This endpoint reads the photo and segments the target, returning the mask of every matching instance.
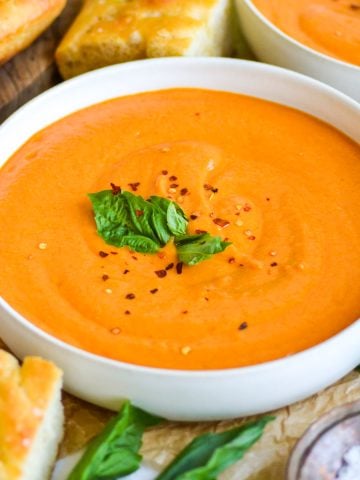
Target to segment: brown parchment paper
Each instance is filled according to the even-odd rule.
[[[283,480],[287,460],[292,448],[296,442],[312,422],[331,409],[342,404],[360,399],[360,373],[352,372],[338,383],[313,396],[306,400],[273,412],[276,417],[275,421],[269,424],[261,440],[246,454],[244,458],[221,476],[221,480]],[[167,422],[145,433],[142,451],[145,460],[156,468],[161,469],[166,465],[178,454],[180,450],[196,436],[209,431],[219,431],[247,422],[248,418],[219,422],[189,423]],[[115,414],[80,400],[64,392],[63,399],[66,420],[65,425],[65,435],[60,450],[60,458],[81,449],[94,436],[101,431],[106,422]],[[0,348],[6,348],[3,344],[0,339]]]
[[[304,432],[312,422],[329,410],[342,404],[360,399],[360,373],[353,372],[337,384],[304,401],[274,412],[276,420],[269,425],[263,437],[246,455],[242,460],[222,475],[221,479],[228,480],[283,480],[285,468],[288,457],[295,442]],[[142,453],[146,461],[160,469],[170,462],[183,447],[192,440],[195,436],[208,431],[219,431],[242,423],[249,419],[238,419],[233,421],[191,424],[185,423],[168,422],[145,433]],[[62,456],[81,448],[90,438],[100,431],[112,414],[102,409],[90,405],[64,393],[64,403],[66,415],[66,432],[61,451]]]

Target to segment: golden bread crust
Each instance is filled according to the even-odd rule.
[[[22,469],[32,447],[45,413],[61,383],[62,373],[56,366],[49,362],[37,357],[27,357],[21,367],[16,359],[7,352],[0,350],[0,478],[8,480],[20,480],[22,476]]]
[[[93,69],[120,62],[150,57],[194,55],[220,55],[226,53],[227,45],[226,38],[230,8],[230,0],[135,0],[114,2],[110,0],[85,0],[82,10],[62,41],[56,53],[56,57],[60,72],[65,79]]]
[[[31,44],[50,24],[60,13],[66,4],[66,0],[2,0],[0,4],[0,64],[5,62],[17,53]]]

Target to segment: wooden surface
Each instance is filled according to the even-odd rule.
[[[54,62],[54,52],[60,40],[80,8],[81,0],[68,0],[67,5],[58,19],[28,48],[0,67],[0,123],[15,110],[31,98],[57,83],[61,81]]]

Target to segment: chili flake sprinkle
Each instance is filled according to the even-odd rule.
[[[350,4],[350,9],[354,10],[357,11],[355,10],[360,10],[360,4]]]
[[[144,215],[144,211],[140,210],[136,209],[138,210],[135,210],[136,216],[139,217],[143,215]]]
[[[118,255],[118,252],[113,251],[109,252],[113,255]]]
[[[269,265],[272,267],[274,267],[278,266],[278,263],[277,262],[273,262]]]
[[[195,232],[197,234],[206,234],[207,232],[207,231],[199,229],[196,229]]]
[[[173,175],[169,177],[169,180],[172,181],[176,181],[177,179],[177,177]]]
[[[182,188],[180,191],[181,195],[185,196],[185,194],[186,196],[189,192],[187,188]]]
[[[130,293],[125,296],[125,298],[129,300],[132,300],[136,298],[136,297],[134,293]]]
[[[99,251],[99,256],[103,258],[107,257],[109,254],[103,251]]]
[[[204,189],[208,191],[211,191],[212,193],[216,193],[218,192],[218,188],[216,188],[209,184],[204,184]]]
[[[167,271],[165,270],[157,270],[159,271],[155,271],[155,273],[159,278],[163,278],[167,275]]]
[[[129,315],[132,313],[128,310],[127,309],[124,313],[126,314],[124,315]]]
[[[251,211],[252,209],[252,208],[249,204],[245,204],[243,208],[244,211],[247,212]]]
[[[177,274],[182,274],[183,266],[183,262],[179,262],[178,264],[177,262],[176,269]]]
[[[235,263],[235,259],[236,258],[232,257],[228,259],[228,263],[230,264],[234,264]]]
[[[175,189],[179,186],[177,183],[172,183],[171,185],[170,183],[170,188]]]
[[[174,263],[170,263],[166,266],[165,270],[167,270],[167,271],[173,268],[174,267]]]
[[[126,274],[130,272],[130,270],[126,269],[123,271],[123,274]]]
[[[184,314],[188,314],[188,310],[185,310],[180,313]]]
[[[102,274],[102,279],[103,281],[107,281],[109,279],[109,275],[105,274],[103,276]]]
[[[162,172],[162,175],[167,175],[168,173],[168,171],[166,170],[162,170],[161,174]]]
[[[195,220],[199,217],[197,215],[193,214],[191,215],[190,216],[191,221],[192,220]]]
[[[248,328],[248,323],[246,322],[244,322],[240,324],[238,328],[239,330],[243,330],[247,328]]]
[[[158,292],[158,288],[153,288],[155,289],[151,289],[150,292],[152,294],[154,294]]]
[[[213,220],[213,224],[214,223],[220,227],[223,228],[227,227],[230,223],[229,221],[219,218],[216,218]]]
[[[112,189],[112,194],[115,195],[122,193],[120,192],[122,191],[120,186],[113,184],[115,183],[110,183],[110,185]]]
[[[132,190],[133,191],[137,191],[138,187],[140,186],[140,182],[133,182],[135,183],[130,183],[129,182],[128,187],[129,185]]]
[[[257,238],[253,235],[252,235],[247,238],[252,241],[253,241]]]

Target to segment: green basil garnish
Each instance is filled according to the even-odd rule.
[[[208,433],[195,438],[155,480],[216,480],[223,471],[242,458],[248,449],[261,438],[265,427],[274,417],[267,416],[257,421],[248,423],[242,426],[220,433]]]
[[[142,443],[142,436],[145,429],[163,422],[161,418],[152,415],[126,402],[123,406],[118,415],[113,418],[106,426],[102,432],[90,442],[84,454],[69,476],[67,480],[115,480],[121,477],[129,474],[135,471],[139,468],[142,458],[138,453]]]
[[[162,197],[152,196],[147,200],[140,196],[127,191],[104,190],[96,193],[88,194],[93,206],[98,234],[102,237],[105,242],[118,248],[126,246],[137,252],[153,254],[157,252],[173,238],[175,239],[175,245],[181,262],[187,265],[194,265],[209,258],[213,255],[224,250],[230,243],[222,241],[220,237],[213,237],[209,234],[193,235],[187,234],[188,220],[182,209],[174,202]]]

